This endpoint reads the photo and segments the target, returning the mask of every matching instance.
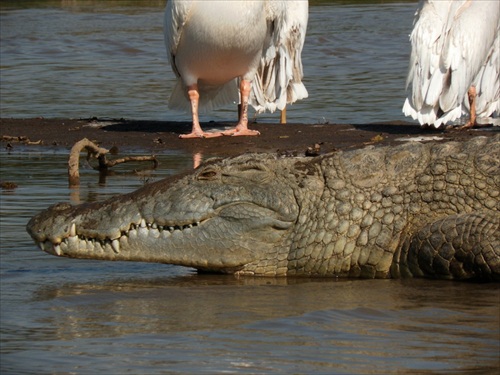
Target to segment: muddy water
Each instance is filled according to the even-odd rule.
[[[191,155],[161,154],[159,170],[130,175],[126,166],[102,182],[91,168],[83,166],[81,189],[69,190],[66,183],[66,150],[16,147],[11,153],[0,149],[0,179],[17,183],[16,190],[0,190],[0,294],[1,374],[177,374],[196,373],[281,374],[298,373],[337,374],[440,373],[496,373],[500,367],[500,291],[498,285],[418,280],[241,279],[228,276],[202,276],[189,269],[165,265],[60,259],[39,251],[23,229],[31,216],[53,203],[99,201],[118,193],[128,192],[150,181],[193,168]],[[2,116],[86,117],[90,116],[185,120],[187,115],[168,112],[165,105],[172,76],[165,62],[161,32],[161,2],[145,1],[25,1],[25,8],[11,7],[12,0],[0,3]],[[402,102],[407,50],[406,43],[415,3],[391,3],[353,6],[346,3],[311,7],[311,19],[304,61],[311,98],[290,108],[289,120],[304,122],[366,122],[398,119]],[[221,110],[207,119],[226,118],[234,114]]]

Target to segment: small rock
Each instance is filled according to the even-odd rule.
[[[319,155],[321,150],[321,145],[320,143],[316,143],[312,146],[308,147],[305,153],[306,156],[311,156],[311,157]]]

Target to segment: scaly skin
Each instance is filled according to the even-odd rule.
[[[419,276],[449,279],[500,280],[500,135],[476,138],[466,143],[423,144],[410,143],[395,147],[368,148],[346,152],[337,152],[314,158],[287,157],[282,158],[269,154],[250,154],[207,162],[191,174],[173,181],[163,180],[146,186],[134,192],[104,202],[77,206],[62,204],[53,206],[31,219],[26,229],[44,251],[64,257],[169,263],[215,272],[268,276],[303,275],[376,278]]]

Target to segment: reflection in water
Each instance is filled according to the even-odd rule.
[[[193,154],[193,169],[195,169],[199,167],[202,162],[203,156],[201,155],[203,154],[198,152]]]
[[[328,279],[293,279],[235,278],[231,276],[201,275],[188,275],[176,277],[145,279],[117,279],[102,283],[70,283],[59,286],[44,286],[34,291],[32,304],[41,311],[39,318],[52,330],[40,332],[26,332],[33,341],[49,341],[58,351],[56,358],[63,357],[76,347],[93,354],[107,352],[106,357],[121,359],[114,373],[118,373],[135,361],[141,361],[143,348],[156,362],[143,361],[140,368],[144,371],[165,368],[182,372],[195,372],[203,361],[203,371],[214,372],[226,370],[235,371],[242,362],[252,372],[294,369],[299,372],[336,371],[385,373],[396,366],[403,373],[411,371],[469,369],[478,366],[485,370],[495,368],[498,360],[498,325],[500,321],[497,302],[491,298],[498,296],[498,286],[412,280],[375,280],[339,281]],[[91,356],[89,364],[100,369],[108,368]],[[61,342],[73,342],[70,348],[61,347]],[[110,353],[108,345],[114,343]]]

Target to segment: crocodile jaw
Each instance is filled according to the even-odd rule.
[[[276,212],[247,202],[239,202],[220,207],[204,217],[186,224],[187,219],[181,224],[160,225],[156,223],[150,223],[141,217],[137,223],[132,222],[127,229],[114,233],[96,235],[95,231],[84,226],[90,220],[86,217],[78,214],[79,206],[74,207],[64,204],[53,206],[33,218],[27,226],[28,231],[43,251],[53,255],[72,258],[105,260],[155,262],[180,265],[210,271],[229,273],[240,271],[248,264],[260,258],[266,258],[262,252],[270,252],[282,242],[282,238],[292,225],[290,221],[281,220]],[[50,217],[50,231],[44,231],[45,217]],[[62,230],[54,232],[54,222]]]

